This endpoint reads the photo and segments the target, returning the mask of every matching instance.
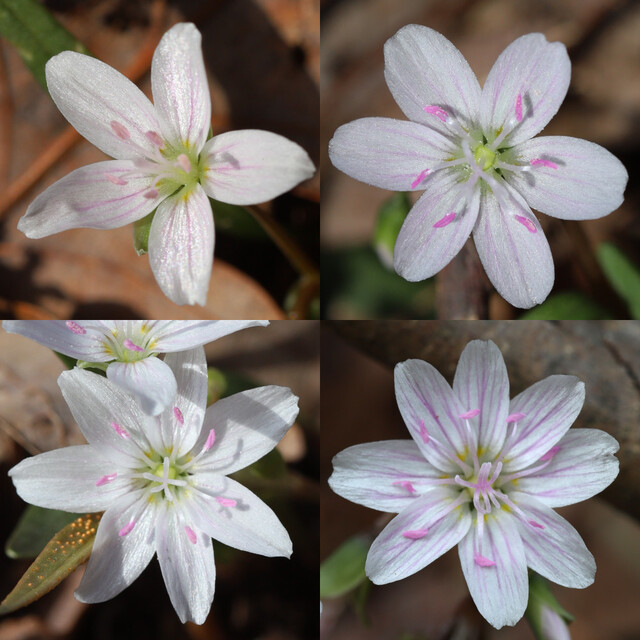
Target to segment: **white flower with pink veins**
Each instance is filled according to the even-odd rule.
[[[257,130],[243,130],[224,133],[207,140],[211,123],[211,102],[201,48],[201,35],[193,24],[177,24],[164,35],[154,53],[150,72],[154,105],[132,82],[107,64],[78,52],[65,51],[47,61],[46,76],[49,93],[64,116],[85,138],[115,160],[100,162],[75,170],[37,196],[17,225],[29,238],[39,238],[78,227],[112,229],[139,220],[156,210],[150,229],[148,243],[150,266],[163,293],[177,304],[205,304],[213,259],[214,229],[212,209],[209,198],[236,205],[258,204],[272,199],[312,176],[315,168],[304,149],[278,134]]]
[[[66,402],[89,444],[58,449],[22,461],[8,472],[21,498],[34,505],[78,513],[103,511],[88,566],[75,595],[81,602],[101,602],[116,596],[137,578],[156,554],[170,598],[181,621],[205,622],[214,596],[215,568],[211,537],[237,549],[271,557],[291,555],[291,538],[272,510],[255,494],[227,476],[253,463],[273,449],[290,427],[298,414],[297,398],[289,389],[273,386],[259,387],[224,398],[207,408],[207,370],[203,347],[187,351],[169,354],[165,360],[179,382],[174,405],[155,418],[143,413],[132,396],[98,374],[77,368],[60,374],[59,384]]]
[[[420,281],[435,275],[455,257],[472,233],[479,256],[491,282],[507,302],[521,308],[529,308],[545,300],[554,283],[554,266],[548,242],[532,208],[554,217],[572,220],[585,220],[603,217],[621,205],[628,175],[622,163],[601,146],[581,139],[559,136],[533,138],[545,127],[558,110],[569,88],[571,64],[564,44],[547,42],[543,34],[528,34],[517,39],[501,53],[482,88],[464,57],[444,36],[425,26],[407,25],[385,43],[385,79],[396,102],[410,121],[378,117],[365,118],[343,125],[335,133],[329,147],[330,160],[338,169],[363,182],[392,191],[425,191],[408,214],[394,247],[394,269],[408,281]]]

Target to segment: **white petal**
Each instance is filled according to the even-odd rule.
[[[199,464],[199,468],[226,475],[250,465],[271,451],[290,428],[298,414],[297,397],[287,388],[275,386],[264,386],[235,394],[217,401],[207,409],[201,434],[193,452],[198,453],[205,444],[212,428],[214,429],[215,443]]]
[[[435,130],[416,123],[385,118],[371,117],[353,121],[338,128],[329,144],[329,155],[332,163],[340,170],[358,180],[381,188],[398,191],[422,190],[427,185],[422,177],[426,176],[425,172],[444,162],[446,158],[451,156],[453,147],[450,141]]]
[[[541,380],[522,392],[511,401],[510,414],[523,413],[524,417],[517,422],[517,438],[505,453],[504,472],[520,470],[539,460],[562,438],[576,419],[584,403],[585,395],[585,384],[574,376],[562,375],[554,375]]]
[[[446,471],[454,471],[458,468],[453,461],[458,453],[463,453],[468,439],[463,421],[458,417],[467,411],[441,374],[431,365],[423,361],[415,359],[396,364],[394,372],[396,398],[400,412],[411,435],[427,460],[437,468]]]
[[[152,91],[155,107],[160,115],[165,138],[173,145],[189,145],[199,152],[205,142],[209,131],[211,119],[211,101],[201,47],[201,34],[193,24],[183,23],[176,25],[164,34],[154,53],[151,68]]]
[[[513,146],[534,136],[541,131],[557,112],[565,97],[569,86],[571,71],[571,64],[564,44],[558,42],[548,43],[543,34],[533,33],[522,36],[509,45],[500,55],[491,70],[483,87],[480,111],[480,119],[485,135],[492,141],[490,134],[494,134],[506,127],[514,130],[505,139],[503,146]],[[516,105],[519,95],[521,102],[521,119],[518,123]]]
[[[287,532],[273,511],[257,496],[245,487],[232,479],[212,473],[197,473],[193,478],[195,490],[185,508],[197,527],[213,538],[231,547],[269,557],[283,556],[289,558],[292,552],[292,544]],[[236,504],[223,504],[217,498],[232,501]]]
[[[528,589],[527,566],[523,544],[518,529],[515,516],[503,510],[486,515],[482,539],[480,541],[475,521],[469,533],[459,545],[459,553],[462,569],[471,595],[481,615],[492,625],[498,629],[506,625],[515,625],[522,617],[526,609],[528,598]],[[496,564],[493,566],[482,566],[475,561],[475,553]]]
[[[385,79],[395,100],[410,120],[422,123],[442,132],[450,134],[448,127],[436,116],[425,112],[424,108],[429,105],[442,107],[449,115],[453,115],[467,127],[475,120],[480,100],[481,90],[476,77],[463,56],[453,44],[439,33],[427,27],[413,24],[404,27],[385,43],[384,51],[385,61]]]
[[[481,413],[476,417],[470,419],[471,424],[477,428],[479,447],[486,450],[486,457],[495,457],[502,447],[506,436],[507,419],[509,408],[509,381],[505,364],[501,352],[493,342],[475,340],[467,344],[460,358],[454,378],[453,389],[467,410],[479,409]]]
[[[141,427],[149,418],[143,414],[134,397],[99,374],[76,368],[70,371],[65,371],[58,377],[58,383],[65,399],[80,429],[87,440],[102,456],[111,460],[120,465],[128,466],[139,464],[139,447],[147,451],[148,444]],[[120,436],[113,426],[115,422],[129,437]]]
[[[167,297],[177,304],[205,304],[213,260],[214,234],[213,218],[210,203],[202,188],[198,184],[186,198],[180,194],[166,199],[158,208],[152,222],[149,237],[149,261],[155,277],[160,287]]]
[[[598,429],[589,429],[571,428],[554,447],[553,456],[548,466],[534,475],[519,478],[517,482],[518,490],[532,495],[540,502],[550,507],[559,507],[583,501],[599,493],[612,483],[618,474],[619,464],[614,455],[619,446],[615,438]]]
[[[146,134],[150,131],[160,133],[160,127],[154,107],[145,95],[123,75],[108,65],[95,58],[72,51],[64,51],[49,60],[46,65],[47,85],[52,98],[63,115],[81,135],[109,156],[119,159],[132,159],[144,156],[152,157],[157,150]],[[122,131],[122,136],[117,135],[118,130]]]
[[[552,510],[524,493],[511,492],[510,497],[525,514],[539,526],[533,526],[519,519],[518,526],[523,543],[528,565],[539,574],[560,585],[572,588],[585,588],[593,583],[596,569],[595,561],[579,534],[567,521]]]
[[[415,501],[392,520],[373,542],[368,554],[365,567],[366,575],[376,584],[386,584],[412,575],[426,566],[457,544],[468,532],[471,522],[468,506],[464,504],[451,509],[451,505],[459,492],[440,485]],[[421,531],[429,530],[426,535],[417,539],[406,537],[402,533]]]
[[[155,552],[155,506],[137,491],[122,498],[107,510],[101,519],[87,568],[75,594],[76,598],[82,602],[89,603],[103,602],[112,598],[129,586],[142,572],[149,563]],[[131,521],[135,521],[133,528],[125,535],[119,535],[125,526],[130,525]]]
[[[201,432],[207,403],[208,376],[204,348],[200,346],[187,351],[169,354],[165,357],[164,364],[169,367],[177,383],[177,393],[170,409],[164,412],[160,417],[160,422],[163,435],[163,440],[167,448],[173,447],[178,452],[177,457],[184,455],[190,451]]]
[[[1,324],[7,332],[19,334],[35,341],[53,350],[77,359],[93,362],[105,362],[113,359],[113,355],[106,352],[104,344],[104,332],[99,323],[92,321],[66,321],[48,320],[16,321],[6,320]]]
[[[153,188],[154,177],[141,172],[131,160],[114,160],[96,163],[77,169],[51,185],[32,202],[18,223],[18,229],[30,238],[40,238],[70,229],[81,228],[111,229],[131,223],[149,214],[166,197],[159,194],[152,198],[144,196]],[[127,182],[123,185],[116,184],[108,177]]]
[[[144,413],[151,415],[157,415],[166,409],[175,399],[177,389],[175,378],[170,368],[162,361],[155,357],[149,357],[136,362],[111,362],[107,368],[107,378],[118,386],[130,392],[137,398]]]
[[[432,481],[441,478],[442,472],[427,462],[417,445],[411,440],[390,440],[351,446],[333,457],[333,473],[329,479],[329,484],[334,492],[351,501],[381,511],[396,513],[401,512],[434,486]]]
[[[209,197],[227,203],[238,205],[250,205],[268,201],[290,190],[298,184],[312,177],[315,172],[315,167],[304,149],[297,144],[278,134],[259,130],[239,130],[221,134],[208,141],[202,151],[206,168],[203,187]]]
[[[394,267],[398,274],[410,281],[420,281],[435,275],[456,256],[469,237],[477,219],[480,199],[478,188],[472,192],[470,203],[465,202],[465,185],[458,183],[458,178],[455,172],[440,171],[424,181],[425,192],[411,209],[398,235],[394,249]],[[452,221],[446,221],[453,216]]]
[[[154,351],[162,353],[180,351],[203,345],[230,334],[249,327],[270,325],[268,320],[213,320],[209,321],[163,321],[161,328],[154,329]]]
[[[623,203],[623,194],[628,178],[627,171],[618,159],[601,146],[581,139],[567,137],[554,136],[537,138],[522,143],[512,150],[517,164],[530,165],[530,170],[526,172],[505,172],[506,178],[520,193],[531,207],[551,216],[564,219],[578,220],[599,218],[617,209]],[[530,162],[543,159],[548,164]]]
[[[215,565],[210,535],[194,531],[194,524],[184,519],[183,511],[177,507],[165,505],[159,518],[156,532],[158,559],[166,587],[173,606],[182,623],[191,621],[201,625],[205,622],[213,600],[215,584]]]
[[[505,184],[506,192],[499,199],[488,189],[483,191],[479,215],[473,232],[474,240],[479,256],[490,280],[500,295],[509,303],[520,308],[529,308],[543,302],[551,290],[554,280],[554,265],[548,242],[538,221],[527,205],[515,193],[510,186]]]
[[[98,455],[90,445],[80,445],[67,447],[44,453],[24,460],[12,468],[9,472],[19,496],[27,502],[41,507],[79,513],[103,511],[109,507],[116,499],[130,492],[129,481],[117,478],[100,486],[96,484],[103,477],[118,471],[120,467],[113,462]]]

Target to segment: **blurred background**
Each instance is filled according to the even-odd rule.
[[[409,318],[478,318],[507,319],[520,317],[523,313],[507,304],[492,288],[481,269],[472,241],[435,279],[410,284],[382,265],[372,246],[379,209],[392,194],[354,180],[331,166],[326,146],[338,126],[364,116],[381,116],[406,119],[392,98],[384,79],[383,45],[399,28],[410,23],[422,24],[441,32],[461,51],[483,84],[494,61],[505,47],[522,34],[541,31],[549,40],[566,44],[572,64],[572,80],[565,103],[544,131],[544,135],[565,135],[588,139],[607,148],[621,160],[630,174],[625,201],[619,210],[597,221],[567,222],[539,216],[550,243],[556,270],[556,283],[548,306],[530,318],[640,318],[634,301],[639,296],[627,287],[631,278],[635,291],[640,290],[640,194],[638,188],[638,148],[640,140],[640,3],[633,0],[408,0],[323,0],[321,106],[321,124],[323,313],[325,317],[340,319],[386,317]],[[604,242],[612,244],[614,250],[600,249]]]
[[[573,374],[586,383],[586,402],[574,426],[600,428],[614,435],[619,441],[620,474],[611,487],[594,499],[557,510],[576,528],[595,557],[597,568],[595,583],[584,591],[550,585],[561,605],[577,618],[570,628],[572,640],[632,640],[640,638],[640,499],[640,433],[637,426],[640,422],[640,322],[576,322],[555,324],[542,322],[462,322],[361,321],[324,323],[322,337],[321,551],[323,561],[345,541],[359,535],[369,544],[391,517],[347,501],[333,493],[326,482],[332,471],[331,458],[352,444],[410,437],[396,405],[392,366],[411,357],[423,359],[435,366],[451,384],[460,353],[471,339],[491,339],[499,346],[505,359],[511,384],[510,397],[551,374]],[[324,599],[321,620],[321,637],[330,640],[534,640],[526,619],[512,628],[494,629],[480,617],[469,596],[455,548],[413,576],[384,586],[363,585],[337,598]]]
[[[164,297],[152,276],[147,257],[138,257],[133,249],[131,224],[115,230],[75,229],[40,240],[28,240],[15,226],[30,202],[49,185],[79,166],[106,159],[105,155],[74,133],[43,88],[37,84],[13,45],[0,37],[0,317],[39,318],[277,318],[292,310],[294,317],[313,317],[312,305],[317,293],[319,175],[261,208],[266,219],[279,228],[308,260],[303,270],[295,267],[250,215],[232,217],[220,208],[213,212],[216,224],[215,258],[206,307],[177,306]],[[125,74],[150,97],[149,69],[153,52],[163,33],[179,21],[193,21],[202,33],[204,57],[212,96],[212,126],[214,135],[228,130],[255,128],[276,132],[302,145],[317,166],[319,157],[319,0],[44,0],[44,4],[64,26],[96,56]]]
[[[214,542],[217,574],[214,601],[205,625],[181,624],[170,603],[157,561],[153,560],[137,581],[116,598],[98,605],[84,605],[72,597],[83,571],[82,567],[36,603],[0,619],[0,640],[39,640],[44,638],[93,639],[126,639],[291,640],[318,637],[318,528],[319,386],[319,325],[315,321],[273,322],[269,327],[248,329],[223,338],[206,347],[208,363],[222,372],[222,380],[231,385],[249,381],[255,386],[274,384],[288,386],[299,398],[300,413],[296,423],[277,447],[287,464],[286,475],[275,479],[254,478],[251,488],[272,507],[289,532],[294,550],[291,559],[269,558],[241,552]],[[53,352],[27,339],[0,331],[0,502],[4,514],[0,522],[0,544],[3,548],[26,505],[17,495],[6,472],[24,457],[67,445],[84,443],[55,381],[64,368]],[[10,559],[0,550],[0,600],[6,596],[26,570],[31,562]]]

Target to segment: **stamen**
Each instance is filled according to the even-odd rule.
[[[533,166],[543,166],[554,169],[558,169],[557,165],[551,161],[542,158],[538,158],[530,161],[530,165]]]
[[[184,418],[182,413],[179,408],[176,405],[173,409],[173,411],[174,415],[179,424],[182,425],[184,424]]]
[[[209,434],[205,443],[202,451],[205,452],[211,449],[215,442],[216,437],[214,428],[210,428]]]
[[[507,423],[511,423],[516,422],[520,420],[526,415],[520,412],[518,412],[513,414],[508,415],[508,416],[506,420]]]
[[[125,141],[130,139],[130,134],[127,128],[124,125],[114,120],[109,123],[112,129],[116,136]]]
[[[66,325],[69,330],[78,335],[83,335],[87,333],[85,329],[77,323],[69,320],[65,322]]]
[[[159,193],[157,189],[151,189],[149,190],[143,194],[145,198],[149,199],[153,199],[157,197]]]
[[[560,446],[554,446],[546,453],[539,459],[542,461],[551,461],[555,456],[560,449]]]
[[[429,528],[424,528],[426,529],[409,530],[402,533],[403,537],[408,539],[415,540],[420,539],[424,537],[429,534]]]
[[[496,565],[496,562],[483,556],[477,552],[474,552],[474,560],[477,565],[483,567],[491,567]]]
[[[197,542],[197,536],[195,532],[188,526],[184,526],[187,537],[192,544],[196,544]]]
[[[161,136],[157,133],[154,131],[147,131],[145,134],[146,137],[150,142],[158,147],[162,147],[163,145],[163,140]]]
[[[237,505],[237,501],[233,499],[218,496],[216,499],[219,503],[220,504],[225,507],[234,507]]]
[[[394,481],[391,485],[400,486],[405,489],[411,494],[417,493],[416,492],[416,490],[411,482],[407,481]]]
[[[131,520],[128,524],[123,527],[119,532],[119,536],[121,537],[125,536],[130,533],[133,529],[136,523],[136,521],[135,520]]]
[[[528,218],[518,215],[514,215],[515,219],[527,229],[531,233],[537,233],[537,229],[533,222]]]
[[[130,439],[130,435],[122,426],[115,422],[111,422],[111,426],[116,432],[121,437],[126,440]]]
[[[424,107],[424,111],[429,114],[434,115],[438,118],[443,122],[446,122],[450,115],[442,108],[438,106],[434,105],[428,105]]]
[[[546,528],[545,527],[545,526],[531,519],[527,521],[529,522],[528,523],[535,528],[542,529]]]
[[[116,479],[117,475],[117,473],[113,473],[101,477],[96,483],[96,486],[102,486],[111,482]]]
[[[448,225],[453,222],[456,217],[456,212],[451,212],[447,214],[433,225],[434,228],[442,228]]]
[[[515,109],[515,113],[517,122],[521,122],[523,117],[522,110],[522,97],[520,92],[517,96],[516,100]]]
[[[480,414],[480,410],[478,409],[472,409],[458,416],[459,418],[463,419],[467,419],[475,417]]]
[[[183,169],[186,174],[190,173],[191,169],[191,163],[188,157],[183,153],[184,154],[180,154],[177,158],[177,162],[182,169]]]
[[[123,342],[123,346],[128,349],[134,351],[139,352],[143,352],[144,348],[141,347],[132,342],[131,340],[127,338]]]
[[[127,181],[117,176],[115,176],[111,174],[105,174],[106,179],[112,183],[121,186],[126,185],[129,183]]]
[[[430,170],[425,168],[411,184],[411,188],[413,189],[417,187],[424,179],[430,172]]]

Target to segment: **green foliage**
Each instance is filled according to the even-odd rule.
[[[264,240],[268,239],[266,233],[250,212],[246,208],[210,199],[214,217],[216,230],[236,236],[240,238],[255,240]]]
[[[379,210],[373,237],[373,245],[382,263],[389,269],[393,269],[393,252],[398,234],[412,205],[411,201],[407,193],[403,192],[398,192],[385,201],[384,201]]]
[[[278,450],[274,448],[270,452],[248,467],[249,472],[260,478],[267,479],[276,479],[285,477],[287,473],[287,469],[286,464],[282,456]]]
[[[77,361],[76,359],[61,353],[54,351],[55,355],[59,358],[68,369],[73,369],[76,365]]]
[[[572,622],[575,618],[560,605],[551,590],[548,581],[533,571],[529,571],[529,599],[525,615],[532,629],[537,640],[552,640],[547,633],[543,609],[546,609],[556,613],[562,620],[557,621],[561,624],[563,620],[566,623]]]
[[[16,47],[20,55],[38,82],[46,89],[45,66],[48,59],[66,49],[88,54],[88,50],[65,29],[42,4],[35,0],[0,0],[0,34]]]
[[[208,367],[208,389],[207,406],[215,402],[220,399],[258,386],[253,380],[233,372],[225,371],[212,367]]]
[[[608,243],[601,243],[597,249],[597,258],[607,278],[615,290],[628,304],[632,318],[640,320],[640,271],[615,245]]]
[[[320,566],[320,599],[339,597],[355,589],[367,581],[365,570],[365,564],[371,541],[368,537],[360,536],[355,536],[346,541],[327,558]]]
[[[582,319],[587,320],[606,319],[611,318],[611,314],[598,305],[597,303],[582,293],[569,291],[551,295],[541,304],[527,311],[521,315],[520,319],[534,320],[549,320]]]

